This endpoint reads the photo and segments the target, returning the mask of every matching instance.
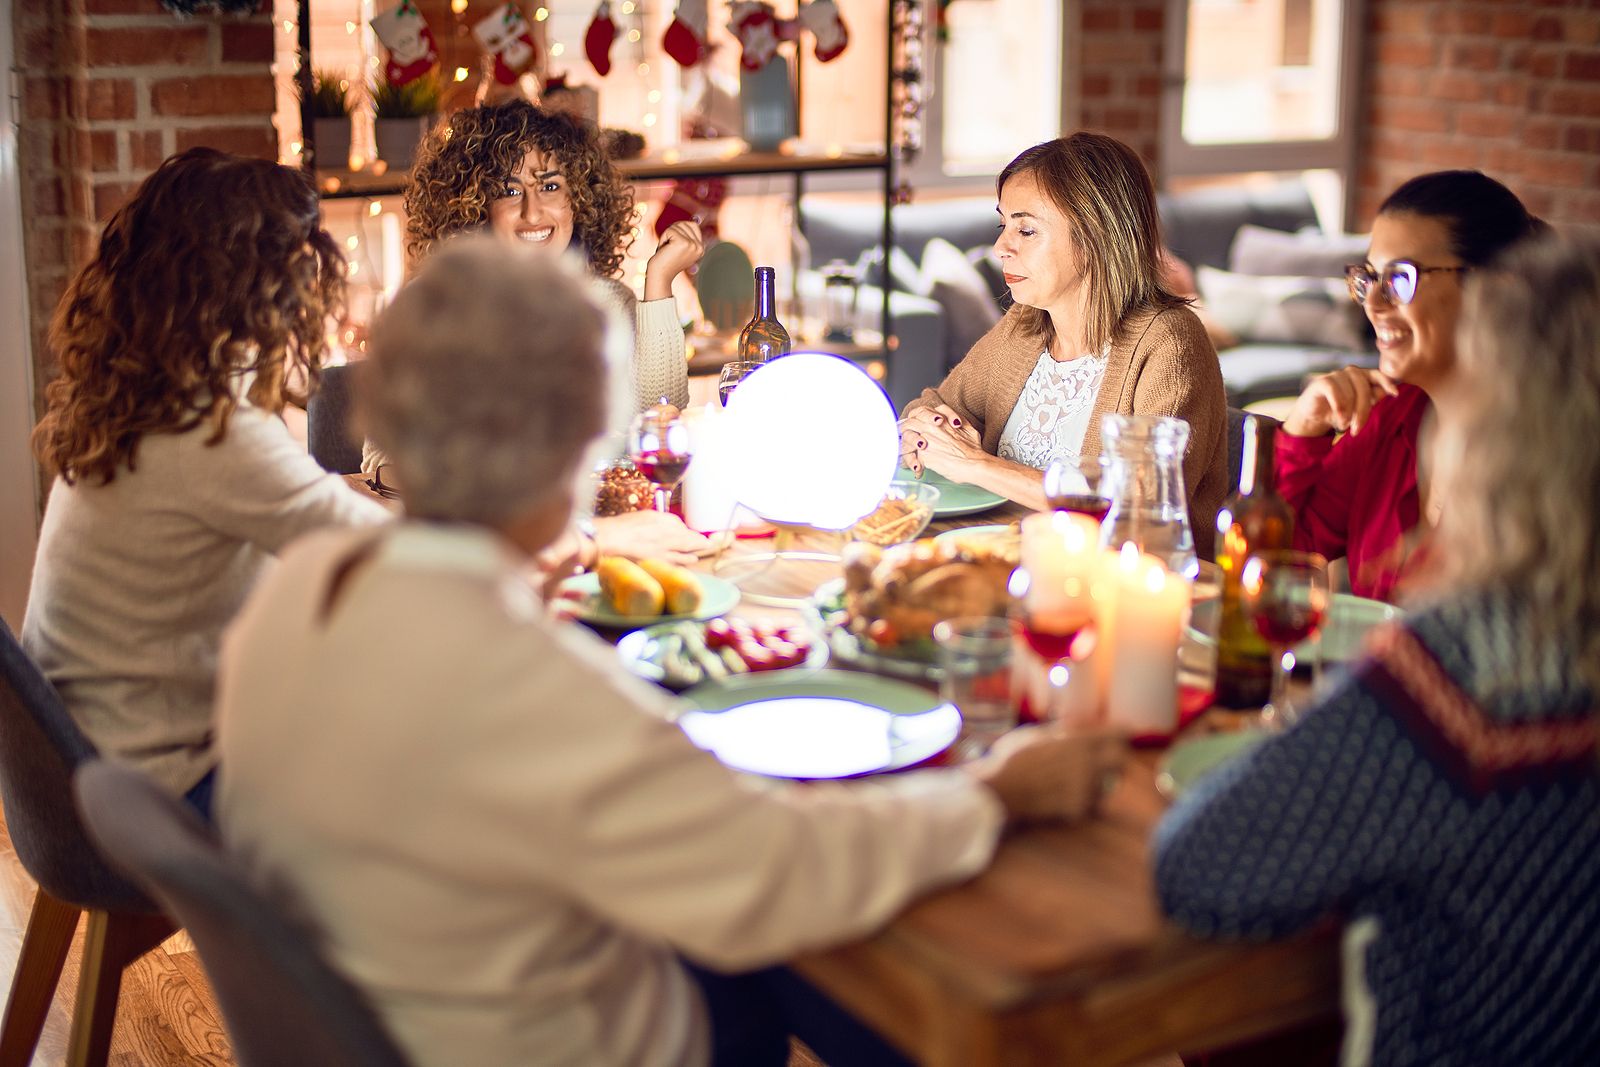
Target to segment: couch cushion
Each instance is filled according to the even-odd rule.
[[[1316,212],[1302,180],[1297,177],[1264,186],[1225,186],[1158,195],[1164,241],[1174,253],[1191,265],[1227,268],[1234,235],[1240,226],[1248,223],[1284,231],[1294,231],[1317,224]]]
[[[1248,275],[1315,277],[1343,279],[1346,264],[1364,262],[1371,236],[1362,234],[1329,234],[1313,229],[1291,234],[1246,223],[1237,231],[1230,250],[1229,270]]]
[[[940,237],[927,242],[921,265],[921,277],[928,295],[942,307],[945,318],[945,367],[953,367],[981,337],[1000,320],[1001,311],[981,274],[962,251]]]
[[[1280,344],[1243,344],[1218,353],[1228,401],[1232,406],[1241,407],[1254,401],[1274,397],[1298,395],[1307,377],[1347,365],[1373,367],[1377,365],[1377,352],[1357,353],[1312,345]]]
[[[921,261],[928,240],[943,238],[963,250],[994,243],[998,221],[993,196],[981,196],[899,205],[893,208],[893,245],[905,250],[916,263]],[[864,251],[881,245],[882,205],[844,202],[808,196],[800,200],[799,213],[814,265],[837,259],[855,262]]]
[[[1365,348],[1365,317],[1360,308],[1349,300],[1344,280],[1312,277],[1273,277],[1238,274],[1203,266],[1197,270],[1199,289],[1210,317],[1243,342],[1279,342],[1308,344],[1354,351]]]

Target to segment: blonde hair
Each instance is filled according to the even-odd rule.
[[[1450,577],[1463,586],[1510,591],[1533,606],[1533,616],[1549,638],[1581,632],[1580,671],[1600,691],[1600,450],[1587,446],[1600,422],[1600,238],[1571,236],[1525,241],[1469,278],[1458,342],[1459,379],[1446,398],[1454,422],[1441,441],[1441,475],[1448,484],[1448,505],[1440,517],[1439,538]]]
[[[1146,168],[1132,148],[1109,136],[1082,131],[1028,148],[1003,169],[996,181],[997,198],[1008,180],[1020,174],[1032,174],[1046,196],[1066,216],[1079,270],[1088,292],[1083,338],[1089,351],[1097,351],[1118,338],[1129,317],[1138,312],[1186,305],[1188,301],[1168,290],[1162,280],[1162,240],[1154,186]],[[1050,342],[1056,332],[1048,314],[1043,309],[1027,308],[1018,312],[1024,326]]]

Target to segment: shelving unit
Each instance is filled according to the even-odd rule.
[[[892,244],[896,162],[894,151],[894,2],[886,3],[885,75],[883,99],[884,151],[864,153],[829,152],[822,154],[742,151],[729,155],[705,156],[679,149],[616,162],[617,169],[628,179],[641,182],[696,178],[790,175],[793,179],[792,198],[797,207],[803,194],[806,174],[877,171],[881,176],[883,205],[881,243],[886,263]],[[395,195],[403,191],[409,172],[398,169],[350,171],[346,168],[316,168],[311,172],[323,197],[331,199]],[[301,83],[302,101],[309,99],[312,66],[310,0],[298,0],[299,19],[297,80]],[[880,287],[882,295],[880,345],[874,352],[887,363],[896,343],[891,331],[890,292],[886,277]],[[800,114],[803,89],[804,51],[796,45],[793,52],[792,77],[796,114]],[[302,103],[302,136],[308,161],[315,158],[314,124],[309,113],[309,105]],[[849,358],[861,359],[874,353],[855,346]]]

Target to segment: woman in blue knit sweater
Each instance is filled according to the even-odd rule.
[[[1449,487],[1439,525],[1441,578],[1438,598],[1370,639],[1367,658],[1297,725],[1199,784],[1165,819],[1156,837],[1156,874],[1163,907],[1177,923],[1204,937],[1263,939],[1287,935],[1331,913],[1344,918],[1345,1064],[1600,1064],[1600,605],[1600,373],[1600,240],[1548,239],[1519,247],[1471,278],[1459,347],[1463,381],[1440,401],[1436,462]]]

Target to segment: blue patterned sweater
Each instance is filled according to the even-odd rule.
[[[1329,913],[1345,918],[1345,1062],[1389,1065],[1600,1064],[1600,775],[1594,695],[1575,675],[1571,641],[1540,641],[1534,636],[1530,610],[1504,597],[1480,594],[1443,605],[1372,634],[1367,658],[1294,727],[1204,780],[1166,816],[1155,837],[1156,880],[1161,903],[1171,919],[1201,937],[1267,940],[1297,932]]]

